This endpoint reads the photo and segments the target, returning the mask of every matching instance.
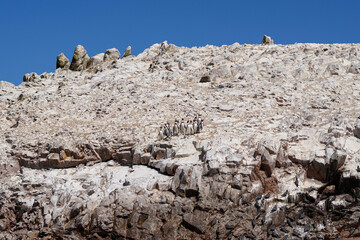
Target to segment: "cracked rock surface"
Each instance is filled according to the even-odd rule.
[[[106,61],[103,54],[90,58],[82,46],[77,46],[71,69],[59,67],[54,73],[26,74],[23,83],[18,86],[0,81],[0,239],[240,239],[278,239],[360,239],[360,106],[360,44],[346,44],[242,45],[235,43],[229,46],[179,47],[165,42],[152,46],[137,56],[130,55],[121,59],[118,49],[112,49]],[[173,136],[166,140],[157,141],[158,129],[166,122],[173,124],[175,119],[191,120],[200,113],[204,121],[204,128],[199,134]]]

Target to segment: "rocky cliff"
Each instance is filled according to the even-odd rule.
[[[25,74],[23,83],[18,86],[5,82],[0,82],[0,172],[0,239],[284,239],[359,239],[360,235],[360,105],[360,44],[310,44],[276,45],[266,35],[262,45],[234,44],[229,46],[181,47],[165,43],[155,44],[137,56],[132,56],[130,46],[122,56],[117,49],[111,49],[90,58],[82,46],[76,47],[71,63],[63,53],[58,56],[55,73]],[[176,119],[191,120],[200,115],[204,122],[203,130],[196,134],[172,136],[165,139],[158,138],[159,128],[167,122],[172,126]]]

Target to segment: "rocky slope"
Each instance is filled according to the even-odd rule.
[[[82,46],[77,47],[71,62],[62,54],[57,57],[57,70],[53,73],[27,74],[19,87],[6,82],[0,82],[0,171],[0,239],[265,239],[360,239],[360,124],[359,120],[360,80],[360,44],[310,44],[274,45],[266,37],[262,45],[211,46],[187,48],[164,43],[154,45],[137,56],[131,56],[131,47],[122,55],[114,48],[90,58]],[[204,120],[204,128],[199,134],[174,136],[165,140],[158,140],[158,129],[166,122],[173,124],[175,119],[192,119],[199,114]]]

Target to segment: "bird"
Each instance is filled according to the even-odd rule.
[[[173,135],[176,136],[179,134],[179,129],[178,120],[175,120],[175,122],[173,128]]]
[[[308,235],[307,234],[304,238],[304,240],[310,240],[310,239]]]
[[[252,228],[255,228],[256,222],[256,220],[254,219],[252,219]]]
[[[264,215],[261,220],[261,225],[264,225],[265,221],[265,215]]]
[[[345,198],[345,201],[351,203],[352,201],[347,195]]]
[[[292,234],[292,235],[297,237],[301,237],[300,233],[299,233],[294,230]]]
[[[285,235],[282,239],[283,240],[287,240],[288,236],[289,235]]]
[[[243,238],[243,234],[240,234],[239,239],[240,240],[244,239]]]
[[[280,236],[274,231],[272,233],[272,237],[277,238]]]
[[[323,223],[326,227],[327,223],[327,219],[328,218],[324,217],[323,222]]]
[[[264,198],[266,199],[270,198],[270,193],[267,193]]]
[[[330,202],[335,201],[336,197],[335,195],[329,200]]]
[[[360,167],[358,166],[357,165],[356,171],[359,172],[360,172]]]
[[[243,199],[242,202],[243,206],[244,204],[248,205],[250,203],[245,199]]]
[[[251,239],[255,239],[255,236],[252,235],[248,233],[246,233],[245,237]]]
[[[310,226],[308,225],[307,224],[304,228],[304,232],[308,232],[310,230]]]
[[[284,227],[280,227],[280,231],[284,232],[285,233],[289,233],[289,231]]]
[[[258,210],[260,207],[260,205],[258,201],[255,201],[254,207],[255,206]]]
[[[186,132],[185,127],[184,118],[183,120],[182,118],[180,125],[180,133],[184,135],[185,135],[185,130]]]
[[[299,218],[299,219],[303,219],[305,216],[304,212],[302,212]]]
[[[225,227],[227,230],[233,230],[234,228],[234,226],[226,224]]]
[[[291,221],[288,217],[287,222],[288,226],[292,228],[293,228],[293,226]]]
[[[217,220],[215,217],[211,222],[210,225],[213,226],[216,224]]]
[[[261,199],[262,198],[262,194],[261,194],[257,195],[257,196],[255,200],[257,201]]]
[[[232,233],[229,234],[227,239],[230,240],[232,239]]]
[[[271,231],[274,231],[275,229],[275,225],[272,225],[270,228]]]
[[[350,236],[355,232],[355,228],[353,227],[352,227],[349,232],[349,236]]]
[[[220,233],[219,227],[217,227],[216,232],[216,236],[218,240]]]
[[[328,196],[325,194],[321,196],[320,200],[323,200],[327,198]]]
[[[284,197],[288,194],[288,190],[287,190],[280,196]]]
[[[317,222],[315,220],[313,224],[312,224],[315,229],[317,226]]]
[[[277,211],[277,205],[276,205],[272,208],[271,213]]]
[[[158,140],[163,140],[164,138],[164,134],[161,126],[158,133]]]
[[[295,178],[295,184],[297,188],[299,184],[297,176]]]

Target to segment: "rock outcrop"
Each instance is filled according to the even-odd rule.
[[[358,239],[360,235],[359,225],[360,171],[360,134],[358,100],[360,86],[358,64],[360,44],[347,44],[241,45],[237,43],[230,46],[180,47],[164,42],[152,46],[137,56],[122,58],[116,49],[108,50],[89,59],[84,48],[77,46],[70,72],[61,67],[53,73],[25,74],[23,83],[18,86],[0,82],[0,175],[0,239],[237,239],[245,237],[255,239],[285,238],[310,239]],[[168,122],[190,120],[199,115],[205,125],[199,133],[187,135],[181,134],[158,139],[158,128]]]
[[[82,45],[79,45],[75,48],[74,53],[70,67],[70,70],[76,71],[80,71],[85,70],[88,62],[90,58],[89,57],[86,50],[85,49]]]
[[[62,53],[57,56],[56,69],[60,68],[63,69],[69,69],[70,67],[70,62],[68,58]]]

